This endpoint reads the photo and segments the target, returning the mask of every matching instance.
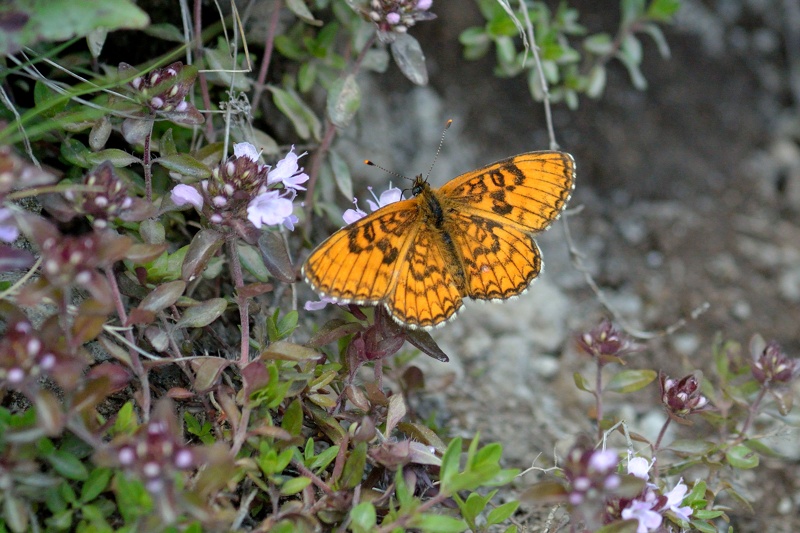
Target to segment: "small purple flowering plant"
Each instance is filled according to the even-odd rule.
[[[260,154],[252,144],[244,142],[234,145],[234,155],[212,171],[210,179],[201,181],[199,188],[181,183],[172,189],[171,198],[176,206],[192,205],[213,226],[226,226],[234,227],[246,220],[257,229],[267,226],[282,225],[292,231],[299,219],[294,214],[294,201],[298,192],[306,189],[301,185],[310,179],[298,164],[298,155],[294,153],[294,148],[272,168],[259,162]]]

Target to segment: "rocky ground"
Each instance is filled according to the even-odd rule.
[[[791,78],[800,76],[798,38],[800,24],[792,24],[795,2],[759,1],[702,2],[687,0],[676,24],[666,32],[673,56],[666,60],[646,41],[644,72],[650,86],[644,93],[633,89],[622,66],[612,67],[606,92],[601,101],[582,100],[578,111],[556,106],[555,119],[558,140],[577,160],[578,184],[567,221],[584,263],[614,307],[617,319],[641,330],[657,333],[707,303],[709,309],[675,333],[648,341],[646,351],[630,361],[629,367],[662,369],[674,376],[710,368],[710,348],[716,334],[746,344],[754,332],[779,341],[790,355],[800,355],[800,90],[792,91]],[[435,410],[454,432],[503,443],[509,467],[553,466],[554,453],[563,453],[579,433],[589,430],[590,395],[578,392],[571,379],[574,371],[592,372],[589,363],[577,353],[570,337],[613,315],[599,301],[570,260],[563,225],[559,222],[539,240],[548,267],[531,291],[512,303],[469,306],[456,321],[433,334],[453,360],[448,364],[425,361],[426,376],[431,393],[418,408]],[[364,97],[367,109],[357,135],[339,144],[356,159],[368,157],[409,176],[428,169],[445,119],[455,119],[431,179],[437,184],[479,165],[520,152],[547,148],[544,117],[521,79],[501,80],[491,76],[492,60],[468,63],[461,59],[456,37],[464,28],[481,22],[470,1],[416,32],[428,56],[432,86],[412,89],[397,72],[391,73],[367,90],[391,95]],[[758,514],[732,511],[736,531],[800,531],[797,433],[791,432],[774,444],[791,455],[790,461],[771,460],[737,477],[737,488],[751,497]],[[610,409],[625,418],[631,429],[654,439],[663,419],[654,384],[640,394],[641,401],[611,404]],[[578,2],[584,24],[595,30],[608,28],[616,13],[593,14],[594,2]],[[380,190],[386,176],[365,171],[358,173]],[[544,530],[536,512],[521,519],[532,531]],[[535,472],[520,480],[520,488],[539,479]]]

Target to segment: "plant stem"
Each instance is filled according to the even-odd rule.
[[[154,122],[153,120],[149,120],[149,130],[144,139],[144,149],[142,162],[144,171],[145,188],[146,198],[148,203],[152,203],[152,183],[151,160],[151,155],[150,148]]]
[[[740,432],[740,435],[736,442],[739,443],[745,439],[745,435],[749,429],[755,415],[758,410],[763,399],[767,391],[767,387],[762,386],[755,400],[748,410],[748,414]]]
[[[603,436],[602,426],[603,412],[602,389],[602,370],[603,366],[601,358],[598,355],[596,358],[597,364],[595,390],[594,393],[596,400],[596,409],[597,429],[598,433],[597,436],[598,442],[602,440]]]
[[[249,363],[249,320],[248,301],[241,291],[244,285],[242,268],[239,258],[236,244],[237,240],[236,234],[231,233],[226,234],[226,244],[231,268],[231,272],[236,292],[236,299],[240,314],[241,339],[239,365],[241,369]]]
[[[131,363],[131,367],[141,383],[142,389],[142,415],[145,422],[149,420],[149,416],[151,408],[151,399],[148,373],[142,364],[141,360],[137,351],[130,347],[128,347]],[[104,269],[108,281],[111,287],[112,296],[121,325],[125,325],[127,321],[127,316],[115,276],[113,272],[113,268],[109,266]],[[128,329],[125,332],[125,336],[131,346],[136,345],[132,330]]]
[[[282,6],[281,0],[276,0],[273,6],[273,11],[270,20],[264,44],[264,55],[258,75],[256,86],[251,104],[252,109],[257,109],[262,95],[264,91],[274,45],[274,39],[276,34],[279,17]]]

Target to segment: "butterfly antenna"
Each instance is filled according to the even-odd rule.
[[[406,180],[414,181],[410,178],[395,171],[389,170],[377,164],[370,160],[364,160],[364,164],[375,167],[389,174]]]
[[[452,119],[449,119],[446,124],[443,130],[441,135],[440,142],[435,155],[433,161],[425,178],[426,182],[432,171],[440,153],[442,148],[446,133],[453,121]]]

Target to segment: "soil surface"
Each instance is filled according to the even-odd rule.
[[[575,350],[573,335],[591,328],[604,316],[638,331],[657,333],[684,318],[689,322],[671,335],[655,335],[643,353],[629,359],[628,368],[652,368],[679,377],[698,369],[712,376],[711,347],[716,334],[745,346],[755,332],[779,342],[791,357],[800,354],[800,91],[792,91],[791,78],[799,76],[797,43],[800,26],[791,24],[794,2],[762,1],[698,2],[686,1],[676,23],[665,32],[673,55],[664,60],[648,37],[643,37],[647,91],[634,90],[621,64],[611,65],[607,89],[599,102],[583,98],[577,111],[556,104],[554,114],[558,142],[577,160],[578,182],[566,221],[584,264],[614,309],[604,307],[570,259],[562,221],[539,238],[547,269],[529,292],[511,303],[468,306],[457,320],[432,334],[453,360],[448,365],[424,360],[428,393],[414,408],[437,413],[454,434],[471,435],[480,430],[483,442],[502,441],[508,466],[549,468],[581,434],[591,432],[592,397],[575,389],[573,372],[593,376],[593,366]],[[439,20],[413,28],[426,53],[432,85],[413,89],[395,69],[380,79],[366,80],[367,89],[390,96],[367,95],[358,133],[342,140],[338,146],[356,160],[368,157],[408,176],[428,170],[445,119],[455,119],[431,178],[435,184],[499,158],[548,146],[542,105],[531,100],[524,80],[492,77],[492,59],[469,63],[462,59],[457,37],[461,30],[483,22],[472,2],[440,3]],[[753,502],[753,515],[726,498],[735,531],[800,531],[797,433],[793,429],[770,442],[790,460],[769,459],[752,471],[726,473],[734,486]],[[630,430],[654,439],[664,419],[655,383],[633,398],[608,398],[607,410],[626,420]],[[615,12],[592,13],[595,2],[577,2],[589,31],[614,31]],[[523,508],[516,518],[531,531],[542,531],[550,509]],[[677,428],[666,438],[701,436],[714,430],[702,421],[691,429]],[[358,173],[379,191],[385,189],[386,176],[365,171]],[[519,490],[543,477],[535,470],[518,481]],[[693,312],[707,305],[707,310],[692,319]],[[684,472],[690,481],[701,472]]]

